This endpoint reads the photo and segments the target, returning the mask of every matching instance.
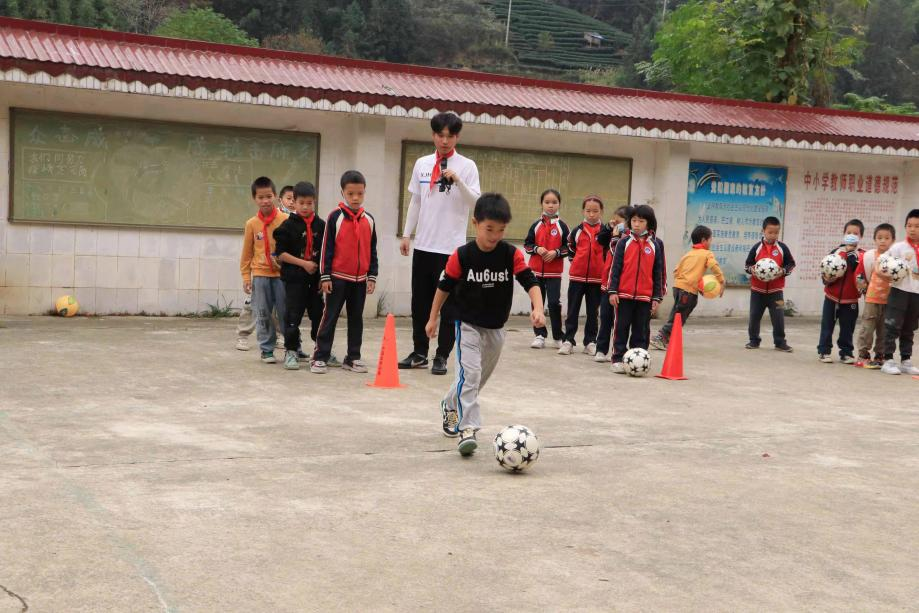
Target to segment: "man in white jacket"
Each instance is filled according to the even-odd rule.
[[[881,369],[884,373],[893,375],[900,374],[919,375],[919,369],[911,363],[914,333],[919,325],[919,209],[913,209],[906,215],[906,240],[894,244],[886,254],[902,259],[907,265],[909,272],[903,279],[892,283],[884,316],[885,330],[885,341],[884,345],[885,361]],[[899,366],[893,359],[894,350],[898,341],[901,360]],[[875,269],[875,274],[879,274],[879,270]]]
[[[411,237],[415,233],[415,243],[412,258],[412,293],[413,351],[398,364],[400,369],[428,367],[429,340],[425,332],[438,282],[449,256],[459,247],[467,242],[466,234],[472,209],[481,192],[478,169],[472,160],[461,155],[455,150],[463,121],[454,113],[440,113],[431,119],[432,136],[435,152],[420,158],[415,162],[408,188],[411,196],[400,247],[402,256],[410,255]],[[432,374],[439,375],[447,374],[446,363],[455,341],[455,327],[452,302],[448,300],[443,309],[438,334],[438,344],[431,369]]]

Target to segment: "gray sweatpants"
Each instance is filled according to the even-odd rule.
[[[456,321],[456,369],[455,380],[444,399],[447,408],[457,410],[459,416],[458,431],[470,428],[477,430],[481,428],[481,414],[479,400],[479,393],[490,377],[500,357],[505,338],[505,329],[484,328]]]

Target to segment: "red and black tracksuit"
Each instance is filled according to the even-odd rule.
[[[750,345],[759,346],[761,342],[760,327],[763,314],[768,309],[773,329],[773,340],[776,347],[783,347],[787,344],[784,326],[784,297],[785,277],[795,269],[795,262],[787,245],[780,241],[771,244],[761,239],[749,252],[745,262],[745,271],[751,275],[751,290],[748,332]],[[761,281],[752,274],[752,269],[756,262],[764,258],[773,259],[785,274],[774,280],[767,282]]]
[[[647,349],[650,341],[651,302],[661,302],[663,295],[664,261],[663,252],[658,239],[650,233],[639,237],[632,234],[624,237],[617,243],[612,265],[608,293],[619,295],[619,306],[617,310],[613,343],[613,363],[621,362],[627,348],[639,347]]]
[[[597,242],[604,247],[604,270],[601,283],[601,292],[599,310],[599,327],[597,339],[597,353],[609,354],[611,338],[615,317],[614,307],[609,303],[608,294],[608,287],[613,258],[615,251],[616,245],[621,238],[629,234],[629,230],[625,229],[621,235],[613,235],[613,227],[608,224],[604,224],[597,236]]]
[[[360,359],[363,325],[363,310],[366,297],[368,281],[375,283],[378,270],[375,224],[374,218],[362,208],[355,210],[340,202],[338,207],[330,214],[327,220],[321,254],[320,282],[331,282],[332,290],[328,295],[317,337],[317,347],[313,360],[325,362],[330,356],[337,320],[343,307],[347,308],[348,348],[346,359],[351,361]]]
[[[596,240],[602,224],[588,224],[585,220],[570,232],[568,243],[568,257],[572,260],[569,269],[568,306],[564,337],[567,342],[576,345],[575,338],[578,328],[578,318],[582,302],[586,298],[586,317],[583,341],[585,346],[596,342],[598,327],[598,310],[600,305],[602,276],[604,264],[604,247]]]
[[[562,274],[564,270],[564,257],[568,255],[569,228],[557,215],[549,216],[544,214],[531,225],[524,242],[524,251],[530,255],[528,264],[535,276],[540,289],[547,314],[551,322],[553,339],[560,341],[563,337],[560,295]],[[547,263],[536,251],[538,247],[555,253],[555,259]],[[548,337],[548,331],[545,326],[541,328],[534,328],[534,333],[544,338]]]
[[[310,335],[312,340],[316,340],[323,309],[323,301],[319,286],[320,273],[318,267],[320,259],[325,227],[325,221],[312,214],[306,217],[292,213],[273,233],[276,245],[276,252],[278,256],[285,253],[317,264],[317,269],[312,275],[299,265],[281,262],[280,276],[285,286],[286,304],[286,311],[284,337],[286,350],[296,351],[301,349],[300,326],[304,313],[309,317],[311,325]]]
[[[834,329],[837,321],[839,322],[839,335],[837,341],[840,358],[854,355],[853,337],[859,311],[858,303],[861,293],[856,284],[856,272],[861,262],[864,252],[861,248],[848,252],[843,244],[828,253],[837,254],[845,260],[847,266],[844,275],[837,280],[824,284],[825,297],[823,306],[820,336],[817,349],[819,355],[829,355],[832,351]]]

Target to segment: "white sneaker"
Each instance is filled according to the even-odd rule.
[[[614,362],[611,367],[612,372],[618,374],[626,374],[625,368],[622,362]]]
[[[322,361],[312,361],[310,368],[311,373],[318,374],[327,374],[327,366],[326,362]]]
[[[853,356],[851,356],[847,355],[840,358],[840,363],[849,365],[854,364],[856,360]]]
[[[913,375],[919,375],[919,368],[913,366],[910,360],[904,360],[899,364],[899,369],[902,374]]]
[[[235,349],[242,351],[249,351],[250,347],[247,339],[242,337],[238,337],[236,342]]]
[[[555,343],[557,349],[561,349],[562,345],[563,345],[563,341],[559,339],[560,340],[556,340]]]
[[[584,347],[583,352],[588,355],[592,356],[596,354],[596,343],[592,342],[591,342]]]
[[[346,371],[350,371],[358,373],[364,373],[369,372],[364,362],[358,359],[352,360],[346,358],[341,365],[342,369]]]
[[[608,358],[606,354],[602,352],[596,352],[594,356],[594,361],[597,362],[604,362],[608,361]]]
[[[885,361],[881,368],[881,372],[891,375],[897,375],[901,374],[901,370],[898,364],[894,360],[890,359]]]
[[[285,345],[285,342],[283,336],[277,336],[276,338],[276,342],[275,346],[280,349],[284,349]]]
[[[545,337],[537,335],[531,343],[530,347],[534,349],[541,349],[545,347],[546,340]]]
[[[561,345],[557,353],[560,355],[569,355],[572,353],[573,347],[571,343],[565,340]]]

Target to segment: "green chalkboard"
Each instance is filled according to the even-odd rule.
[[[106,225],[223,229],[239,230],[255,210],[250,191],[251,181],[260,175],[271,177],[278,187],[304,180],[316,183],[318,172],[319,138],[318,134],[255,130],[224,126],[212,126],[14,109],[11,116],[12,170],[11,221]]]
[[[511,204],[513,218],[504,236],[509,240],[523,240],[529,227],[541,212],[539,197],[546,188],[559,189],[563,198],[560,216],[571,228],[582,221],[581,204],[584,197],[592,194],[601,196],[605,207],[604,218],[609,219],[616,208],[630,203],[631,159],[626,159],[546,151],[517,150],[459,144],[457,151],[475,162],[479,171],[482,192],[501,192]],[[408,187],[416,159],[434,152],[432,143],[405,141],[403,145],[400,222],[398,231],[400,236],[410,199]],[[473,234],[470,220],[468,236]]]

